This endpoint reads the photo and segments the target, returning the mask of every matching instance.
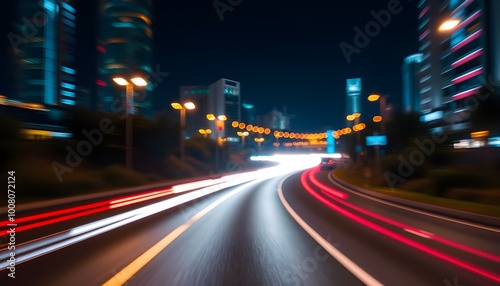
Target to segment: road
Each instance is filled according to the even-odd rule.
[[[494,279],[500,274],[499,248],[500,234],[495,229],[481,228],[420,213],[383,203],[334,186],[329,180],[327,171],[301,172],[248,183],[220,191],[134,222],[17,265],[15,279],[7,277],[8,270],[0,271],[0,285],[103,285],[172,285],[444,285],[448,286],[499,285]],[[317,184],[323,184],[335,192],[337,198],[360,208],[355,210],[322,193]],[[309,193],[307,188],[321,195],[323,202]],[[476,271],[477,268],[493,275],[489,278]],[[324,201],[336,202],[337,209]],[[448,262],[447,257],[456,258]],[[464,265],[454,262],[465,261]]]

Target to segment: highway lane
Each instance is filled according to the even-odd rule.
[[[204,216],[135,275],[126,285],[330,285],[332,281],[336,281],[341,285],[363,285],[353,275],[323,251],[314,240],[301,230],[284,209],[277,195],[277,188],[280,178],[275,178],[241,191]],[[36,285],[100,285],[158,241],[205,207],[232,190],[225,190],[198,201],[189,207],[173,209],[161,214],[98,236],[17,266],[17,277],[14,285],[30,285],[33,281],[37,281]],[[5,281],[5,271],[1,271],[0,278]]]
[[[305,191],[300,182],[300,172],[283,181],[282,176],[261,182],[240,190],[200,217],[156,256],[131,276],[126,285],[364,285],[361,281],[348,269],[331,256],[295,222],[283,205],[278,194],[281,186],[283,197],[300,217],[333,246],[383,285],[494,285],[492,281],[471,273],[382,235],[339,214],[318,201]],[[233,187],[114,230],[17,266],[15,283],[6,277],[6,271],[0,271],[0,285],[100,285],[118,273],[138,257],[206,208],[238,188]],[[322,182],[327,183],[327,171],[318,175]],[[386,208],[376,203],[365,203],[376,208]]]
[[[338,187],[333,189],[347,195],[344,199],[336,198],[327,200],[366,222],[360,223],[328,207],[314,199],[303,192],[292,191],[293,180],[288,180],[284,186],[285,194],[295,197],[290,204],[323,236],[335,234],[334,239],[341,246],[340,250],[377,279],[387,285],[401,285],[403,280],[405,285],[450,285],[499,285],[500,261],[499,250],[500,230],[456,221],[428,215],[368,198]],[[320,171],[314,177],[320,182],[330,187],[334,186],[328,179],[328,172]],[[474,269],[468,269],[446,260],[448,258],[471,265]],[[493,275],[495,279],[489,279],[472,270],[483,270]],[[422,250],[419,246],[430,249],[434,255]],[[380,233],[374,229],[379,226],[383,228]],[[314,207],[317,212],[306,212]],[[429,236],[425,235],[427,230],[432,232]],[[376,226],[368,227],[364,224],[371,224]],[[322,193],[317,188],[316,193]],[[460,284],[454,284],[456,279]],[[417,232],[411,233],[412,228]],[[443,257],[437,258],[442,253]]]

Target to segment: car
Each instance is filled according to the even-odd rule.
[[[334,159],[333,158],[325,157],[321,159],[320,167],[322,170],[329,169],[334,169],[336,166],[337,165]]]

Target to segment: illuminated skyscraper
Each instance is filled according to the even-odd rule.
[[[361,78],[353,78],[351,79],[347,79],[346,84],[346,91],[347,97],[346,104],[347,102],[346,111],[346,115],[349,115],[355,113],[361,113],[361,103],[360,98],[362,90],[361,82]]]
[[[97,48],[100,54],[100,61],[97,80],[101,109],[110,112],[121,111],[120,107],[124,105],[125,95],[125,88],[117,85],[112,81],[113,77],[122,77],[128,79],[138,76],[145,78],[149,81],[154,80],[151,76],[153,72],[151,65],[152,59],[153,34],[151,28],[152,22],[151,18],[152,4],[150,0],[102,0],[100,9],[101,13],[101,21]],[[150,82],[147,87],[135,88],[134,105],[134,113],[145,116],[151,116],[153,112],[151,92],[154,84]]]
[[[420,106],[421,102],[420,97],[419,81],[418,74],[423,54],[414,54],[405,58],[402,68],[402,75],[403,97],[403,111],[408,113],[413,112],[420,113]]]
[[[240,82],[235,81],[222,78],[209,86],[210,91],[209,100],[208,111],[216,116],[221,115],[225,115],[227,119],[224,127],[224,131],[220,133],[220,136],[226,138],[228,142],[238,142],[239,138],[237,134],[237,130],[231,127],[232,121],[241,121],[241,107]],[[214,124],[211,129],[216,129]],[[212,133],[212,137],[216,136],[214,133]]]
[[[478,94],[481,87],[487,84],[500,84],[500,16],[500,1],[482,0],[421,0],[418,5],[418,10],[420,51],[423,55],[419,78],[420,86],[422,121],[433,121],[430,126],[432,132],[450,131],[457,132],[467,130],[471,127],[467,115],[475,101],[470,98]],[[440,31],[440,26],[447,20],[455,20],[458,24],[445,31]],[[464,120],[445,120],[451,118]]]
[[[75,33],[76,12],[72,0],[44,0],[40,1],[20,0],[18,4],[22,15],[23,23],[18,23],[17,32],[7,35],[13,46],[14,52],[20,57],[21,75],[21,88],[18,100],[26,102],[40,103],[47,105],[75,105],[77,101],[75,92],[76,88],[75,71],[74,67],[75,61],[74,55],[76,42]]]

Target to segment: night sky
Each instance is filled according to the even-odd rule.
[[[297,115],[292,121],[292,129],[301,132],[316,132],[344,127],[345,99],[345,79],[353,77],[361,77],[363,81],[363,98],[373,91],[390,95],[389,101],[399,107],[401,100],[401,66],[404,57],[418,51],[416,1],[400,0],[401,12],[393,17],[359,54],[352,54],[352,61],[348,63],[339,46],[343,41],[354,46],[355,26],[364,30],[367,23],[373,20],[372,10],[376,12],[387,8],[389,1],[352,0],[348,1],[287,1],[279,4],[261,0],[232,0],[239,4],[223,14],[224,20],[220,19],[212,0],[153,0],[155,7],[153,16],[155,43],[155,59],[152,67],[159,65],[161,71],[171,73],[154,91],[155,110],[169,108],[169,103],[178,99],[178,90],[181,85],[209,84],[223,77],[241,82],[241,94],[243,100],[256,105],[258,115],[267,113],[274,107],[281,109],[286,105],[289,113]],[[93,61],[85,59],[86,49],[93,49],[97,19],[94,14],[97,0],[79,0],[79,38],[81,42],[78,50],[79,58],[79,85],[92,85],[94,81]],[[363,105],[363,113],[369,119],[379,106],[365,101]],[[15,15],[3,19],[2,29],[10,25]],[[0,87],[0,93],[10,90],[3,83]],[[6,52],[2,51],[3,55],[0,63],[5,65]],[[3,69],[0,75],[9,77]],[[220,0],[220,3],[229,3],[229,0]],[[4,37],[2,45],[9,44]]]

